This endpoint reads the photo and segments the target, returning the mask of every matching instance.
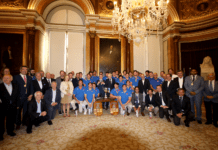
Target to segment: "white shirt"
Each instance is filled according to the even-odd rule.
[[[38,112],[41,116],[41,99],[39,104],[36,100],[37,106],[37,114]]]
[[[165,104],[163,98],[163,94],[162,97],[162,106],[163,106],[167,105]],[[161,93],[162,95],[162,92],[160,92],[159,95],[159,97]]]
[[[143,102],[145,102],[145,96],[146,96],[145,92],[143,92]]]
[[[5,86],[7,90],[10,95],[12,94],[12,84],[10,82],[10,85],[4,83]]]
[[[183,88],[183,77],[181,78],[178,77],[179,87],[182,88]]]
[[[146,80],[142,80],[143,85],[144,85],[144,81]]]
[[[50,104],[55,103],[56,94],[56,90],[53,90],[52,88],[52,103]]]
[[[215,83],[215,80],[210,81],[209,79],[208,82],[208,86],[209,88],[212,81],[212,88],[214,92],[215,85],[214,87]]]
[[[167,81],[167,87],[169,87],[171,81]]]
[[[193,80],[193,76],[195,76],[195,81],[197,77],[197,75],[191,75],[192,82]]]
[[[152,96],[149,96],[150,100],[151,102],[152,100]]]
[[[48,83],[52,84],[51,83],[51,79],[47,79]]]
[[[43,87],[41,79],[40,81],[39,81],[37,80],[38,83],[41,90]]]
[[[174,80],[174,78],[179,77],[175,74],[172,74],[172,80]]]
[[[24,81],[24,75],[26,79],[26,83],[27,82],[27,78],[26,75],[20,74]]]

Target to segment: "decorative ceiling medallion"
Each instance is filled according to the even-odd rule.
[[[106,16],[111,15],[112,15],[112,14],[114,7],[114,0],[99,0],[102,1],[98,4],[100,5],[99,12],[100,15],[108,15]]]
[[[196,6],[196,10],[202,12],[203,11],[207,11],[205,10],[209,9],[209,4],[208,0],[201,0],[203,1],[198,2]]]

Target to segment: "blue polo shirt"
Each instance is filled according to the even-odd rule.
[[[93,76],[91,77],[92,83],[95,82],[96,84],[99,79],[99,77],[97,76]]]
[[[87,87],[88,87],[88,83],[92,83],[92,82],[91,78],[89,81],[88,79],[83,81],[86,86]]]
[[[119,92],[119,96],[121,96],[121,100],[122,104],[125,104],[129,99],[129,97],[132,97],[132,93],[131,95],[130,91],[127,90],[126,92],[123,91]]]
[[[130,85],[128,88],[127,86],[127,90],[131,92],[132,94],[134,91]]]
[[[157,88],[155,87],[159,85],[163,83],[162,82],[160,79],[154,80],[156,79],[152,78],[150,79],[150,83],[155,90]]]
[[[132,85],[136,87],[137,85],[138,87],[138,83],[140,79],[141,81],[140,77],[134,78],[136,77],[132,77],[130,80],[131,83],[132,81]]]
[[[111,77],[116,80],[114,81],[117,82],[120,80],[116,77]]]
[[[105,76],[104,75],[103,79],[105,82],[107,78],[108,79],[109,78]]]
[[[73,93],[75,96],[79,101],[83,101],[84,99],[84,95],[85,89],[83,86],[81,90],[79,87],[79,86],[75,88],[73,92]]]
[[[123,79],[126,79],[125,75],[124,77],[123,75]]]
[[[98,88],[96,86],[96,89],[92,89],[95,91],[95,98],[99,96],[98,95],[100,92]]]
[[[88,89],[84,91],[86,92],[84,93],[86,96],[89,103],[91,103],[93,99],[93,95],[95,95],[95,91],[93,89],[91,90]]]
[[[160,77],[157,79],[161,80],[162,84],[164,82],[164,78]]]
[[[146,79],[150,80],[150,77],[145,76],[145,80]]]
[[[120,91],[122,90],[118,89],[114,89],[116,88],[112,89],[111,94],[115,96],[118,96]],[[116,98],[115,100],[117,100]]]
[[[119,89],[122,90],[122,88],[123,84],[127,84],[123,81],[119,82],[121,81],[116,82],[119,83]]]

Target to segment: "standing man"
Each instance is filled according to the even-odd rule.
[[[122,90],[122,87],[125,83],[122,76],[119,76],[119,81],[117,82],[119,85],[119,89]]]
[[[135,75],[130,79],[130,83],[131,81],[133,86],[134,87],[138,86],[138,83],[140,79],[138,76],[138,73],[135,69],[133,73]]]
[[[114,90],[115,79],[112,78],[112,74],[109,73],[108,75],[108,79],[106,79],[105,83],[105,87],[106,87],[108,92],[107,93],[107,97],[110,97],[110,93],[113,88]],[[107,110],[109,106],[109,102],[106,102],[105,106],[106,104],[105,109]]]
[[[156,103],[159,108],[159,116],[160,118],[164,118],[164,114],[165,115],[168,122],[172,122],[171,121],[169,117],[169,111],[168,113],[169,105],[169,99],[170,99],[168,94],[167,92],[163,92],[162,89],[162,88],[159,84],[157,87],[157,91],[155,95],[155,97]]]
[[[132,108],[131,97],[132,99],[132,95],[128,90],[127,92],[127,88],[125,84],[122,86],[122,90],[123,91],[119,92],[119,102],[121,106],[121,111],[120,111],[122,115],[125,115],[125,110],[128,109],[127,114],[127,116],[129,116]]]
[[[150,81],[149,79],[151,88],[155,93],[157,92],[156,88],[157,86],[163,84],[160,82],[162,81],[158,79],[158,77],[157,73],[152,74],[154,73],[150,74],[151,76],[150,77]],[[152,78],[152,76],[153,76],[153,77]]]
[[[105,95],[104,89],[105,87],[105,83],[103,79],[103,75],[101,73],[99,76],[99,80],[97,82],[97,86],[100,92],[100,97],[104,97]]]
[[[42,69],[40,72],[42,80],[44,80],[45,79],[44,72]]]
[[[27,111],[28,103],[32,98],[33,94],[33,90],[32,79],[30,76],[27,76],[27,70],[28,70],[27,66],[21,66],[20,69],[20,74],[15,76],[13,82],[18,85],[19,91],[19,99],[17,109],[17,114],[16,121],[17,129],[20,129],[21,121],[21,112],[23,108],[23,115],[22,124],[24,125],[26,124],[27,116]]]
[[[173,81],[174,79],[174,78],[178,77],[175,73],[174,75],[174,70],[171,68],[168,69],[168,74],[171,74],[172,76]]]
[[[57,88],[60,89],[61,82],[63,82],[65,77],[65,73],[62,69],[60,72],[60,77],[56,78]],[[60,115],[62,115],[61,106],[61,102],[58,107],[60,108],[58,108],[59,114]]]
[[[87,79],[82,82],[84,82],[84,86],[87,87],[88,87],[88,84],[91,83],[92,83],[91,77],[89,73],[87,75]]]
[[[98,79],[99,81],[99,77],[97,76],[97,72],[96,69],[93,73],[93,75],[91,79],[92,81],[92,83],[96,83],[97,84]]]
[[[2,106],[0,112],[0,141],[4,140],[3,136],[5,129],[5,116],[6,118],[6,124],[7,134],[11,136],[15,136],[16,135],[14,132],[14,125],[16,121],[17,101],[18,103],[19,97],[19,92],[17,84],[11,83],[12,79],[12,76],[10,75],[4,75],[3,78],[3,83],[0,84],[0,95],[1,102],[0,102]]]
[[[174,95],[176,95],[177,88],[175,87],[177,87],[176,83],[172,80],[172,75],[171,74],[167,74],[167,81],[164,81],[163,85],[162,86],[162,90],[165,92],[166,91],[170,97],[172,99]]]
[[[105,82],[108,78],[108,76],[109,72],[106,72],[105,77],[104,75],[103,79]]]
[[[149,70],[146,70],[145,73],[145,79],[149,79]]]
[[[184,84],[185,82],[185,78],[183,76],[183,72],[184,71],[181,70],[177,71],[177,73],[178,77],[174,79],[174,83],[175,82],[177,86],[176,87],[177,89],[181,88],[185,90]]]
[[[48,88],[49,90],[49,86],[47,82],[45,80],[47,79],[42,80],[41,75],[38,71],[36,74],[36,79],[32,81],[33,86],[34,90],[34,94],[36,91],[41,91],[43,94],[43,96]]]
[[[160,77],[157,79],[159,79],[163,82],[162,83],[164,82],[164,78],[163,77],[165,73],[166,72],[162,71],[160,73]]]
[[[70,73],[68,73],[70,83],[71,81],[73,85],[73,75],[70,71]]]
[[[30,75],[32,78],[32,80],[35,80],[36,79],[35,74],[35,70],[34,69],[30,69]]]
[[[139,89],[139,93],[143,94],[143,102],[145,102],[145,97],[147,93],[148,89],[150,89],[150,84],[149,80],[145,78],[144,74],[141,74],[141,78],[143,78],[139,81],[138,85]]]
[[[186,127],[190,127],[189,126],[190,121],[192,121],[194,117],[194,115],[191,111],[191,108],[190,101],[189,97],[185,96],[185,92],[184,89],[179,88],[177,94],[178,92],[178,95],[174,95],[173,100],[172,106],[174,117],[174,123],[176,126],[180,125],[180,123],[182,116],[186,116],[186,120],[184,122]]]
[[[74,88],[78,87],[78,83],[80,79],[79,74],[80,73],[76,73],[76,76],[73,80],[73,84]]]
[[[51,125],[53,124],[52,121],[55,117],[56,113],[56,111],[58,108],[58,106],[61,100],[61,93],[60,89],[57,88],[57,84],[56,81],[53,81],[51,84],[51,88],[46,91],[44,97],[44,99],[46,103],[48,111],[48,115],[49,119],[48,120],[48,124]]]
[[[191,71],[191,75],[186,77],[185,80],[185,84],[184,84],[186,91],[186,95],[190,98],[191,106],[191,110],[194,114],[195,117],[195,113],[194,104],[196,105],[197,113],[197,118],[196,118],[198,123],[201,124],[202,124],[201,118],[202,116],[201,106],[202,104],[202,92],[204,88],[204,81],[203,77],[197,75],[197,71],[196,69],[192,69]]]
[[[216,127],[218,127],[217,120],[218,122],[218,81],[215,81],[215,77],[214,73],[210,73],[212,74],[208,74],[208,81],[205,81],[203,94],[204,98],[205,107],[206,111],[206,116],[207,122],[205,123],[206,125],[211,124],[212,124],[212,117],[213,119],[213,125]],[[213,107],[213,115],[212,112],[212,108],[210,107]]]
[[[46,83],[49,87],[50,88],[51,88],[51,84],[54,80],[55,82],[56,80],[51,78],[51,74],[49,73],[50,72],[46,73],[46,78],[44,78],[44,82],[46,82]]]

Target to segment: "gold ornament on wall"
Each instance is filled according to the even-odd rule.
[[[24,8],[24,0],[0,0],[0,7],[5,7],[20,8]]]
[[[112,15],[112,14],[114,7],[114,1],[118,1],[116,0],[100,0],[102,1],[98,4],[100,5],[99,9],[99,13],[100,15],[104,15],[109,16],[107,15]]]
[[[215,12],[218,12],[218,0],[181,0],[180,3],[180,16],[182,20],[185,20],[192,19],[204,16],[209,15]]]

